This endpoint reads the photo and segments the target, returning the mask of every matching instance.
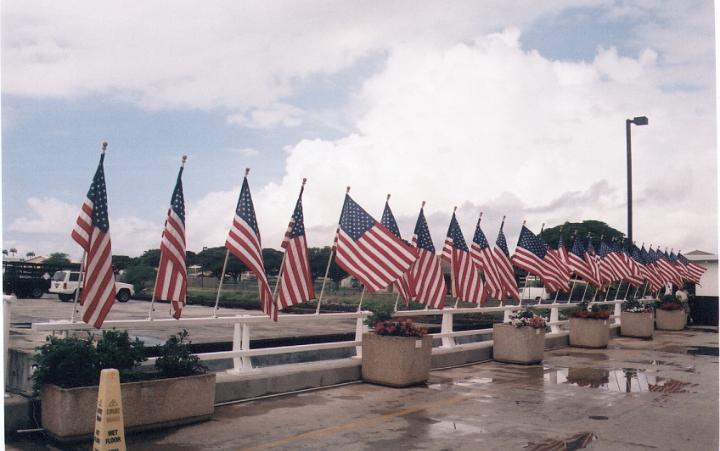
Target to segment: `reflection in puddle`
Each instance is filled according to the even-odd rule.
[[[468,434],[472,433],[479,434],[477,433],[485,434],[487,431],[481,427],[457,421],[439,421],[429,425],[428,429],[431,436],[440,437],[446,437],[452,433]]]
[[[446,379],[441,382],[429,383],[427,384],[427,388],[435,390],[440,390],[448,388],[450,386],[469,387],[473,387],[477,385],[482,385],[492,383],[494,379],[483,377],[471,377],[469,378],[460,379],[456,380]]]
[[[547,368],[543,379],[550,384],[568,384],[583,387],[595,388],[608,391],[629,393],[634,392],[651,392],[651,386],[658,384],[661,379],[656,376],[655,372],[632,368],[624,369],[578,368]]]
[[[659,351],[678,354],[698,355],[715,356],[719,356],[719,348],[711,346],[682,346],[670,345],[659,349]]]

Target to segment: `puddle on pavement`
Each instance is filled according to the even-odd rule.
[[[553,353],[553,356],[560,357],[570,357],[583,358],[591,360],[607,360],[610,358],[606,354],[602,353],[578,352],[574,352],[570,351],[566,352],[557,352],[557,351]]]
[[[596,435],[590,432],[581,432],[565,439],[548,439],[542,442],[528,442],[528,444],[525,448],[531,451],[572,451],[585,448],[593,441],[597,439]]]
[[[445,389],[451,386],[468,387],[475,387],[473,386],[488,384],[493,382],[493,378],[479,377],[468,377],[470,378],[458,379],[456,380],[443,378],[443,381],[428,383],[427,388],[435,390],[440,390]]]
[[[608,369],[584,367],[573,367],[569,368],[547,368],[543,377],[546,384],[557,385],[564,384],[597,389],[614,392],[627,393],[647,392],[652,391],[651,387],[657,385],[662,378],[658,378],[655,371],[634,368],[618,369]]]
[[[628,363],[641,364],[654,366],[652,367],[666,366],[686,372],[691,373],[695,373],[695,366],[691,364],[685,365],[675,362],[667,360],[628,360]]]
[[[667,346],[657,349],[662,352],[691,355],[719,356],[719,348],[711,346],[681,346],[671,345]]]

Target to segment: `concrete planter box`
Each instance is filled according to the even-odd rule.
[[[124,423],[126,432],[152,429],[174,425],[190,423],[209,419],[214,411],[215,383],[215,374],[204,374],[195,376],[126,383],[121,384]],[[95,411],[97,403],[98,386],[65,389],[54,385],[44,385],[41,392],[42,426],[54,439],[64,442],[91,439],[95,426]]]
[[[654,316],[652,312],[629,312],[623,311],[621,314],[621,336],[641,338],[652,338],[654,329]]]
[[[569,321],[570,327],[570,331],[569,342],[570,346],[589,348],[606,348],[609,341],[609,319],[603,319],[573,318],[571,317]]]
[[[543,360],[545,343],[545,333],[544,329],[536,329],[528,326],[522,327],[516,327],[511,324],[493,324],[493,360],[508,363],[531,364],[539,363]]]
[[[683,330],[686,323],[686,314],[684,310],[668,310],[656,309],[656,316],[655,320],[657,329],[662,330],[669,330],[674,331]]]
[[[428,380],[431,361],[432,337],[427,334],[421,338],[413,337],[381,336],[371,333],[364,333],[362,340],[362,377],[364,381],[393,387],[404,387],[423,383]]]

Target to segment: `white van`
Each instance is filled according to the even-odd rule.
[[[80,276],[80,272],[74,271],[65,270],[55,272],[52,279],[48,292],[58,294],[60,301],[65,302],[74,300],[75,296],[75,292],[78,286],[78,281]],[[115,282],[116,294],[116,299],[120,302],[127,302],[134,293],[134,287],[130,284],[119,282]]]
[[[549,294],[545,288],[543,282],[539,278],[532,276],[528,276],[527,281],[527,287],[523,284],[521,287],[521,299],[526,300],[534,300],[538,301],[545,300],[549,299]]]

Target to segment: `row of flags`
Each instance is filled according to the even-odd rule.
[[[589,237],[586,246],[578,236],[568,251],[561,236],[557,249],[550,248],[540,235],[536,235],[523,224],[514,255],[510,257],[502,222],[495,242],[491,247],[481,227],[481,213],[469,248],[465,240],[454,210],[441,254],[436,253],[424,213],[424,201],[421,206],[411,241],[403,241],[387,198],[380,223],[350,197],[348,186],[332,248],[337,264],[362,283],[367,291],[374,292],[392,285],[405,302],[415,301],[433,308],[444,308],[447,289],[440,261],[445,260],[451,268],[451,293],[454,299],[484,305],[488,297],[502,300],[507,298],[522,299],[515,278],[514,266],[540,278],[549,290],[568,292],[573,275],[598,289],[615,282],[627,282],[635,287],[647,283],[653,292],[668,282],[680,285],[685,281],[698,283],[706,268],[688,261],[683,255],[632,246],[629,250],[617,242],[601,242],[597,253]],[[278,311],[316,298],[310,268],[304,224],[302,198],[305,184],[304,180],[282,243],[284,255],[276,285],[272,291],[265,271],[261,239],[247,177],[247,168],[225,246],[227,250],[245,264],[257,279],[262,311],[277,321]],[[83,268],[85,278],[79,301],[83,308],[82,320],[99,328],[112,307],[116,295],[111,261],[112,257],[103,166],[106,144],[103,144],[103,153],[71,236],[84,249]],[[161,256],[152,300],[170,301],[172,317],[179,319],[186,301],[187,273],[185,258],[185,211],[182,176],[185,161],[183,157],[168,211],[160,247]]]

